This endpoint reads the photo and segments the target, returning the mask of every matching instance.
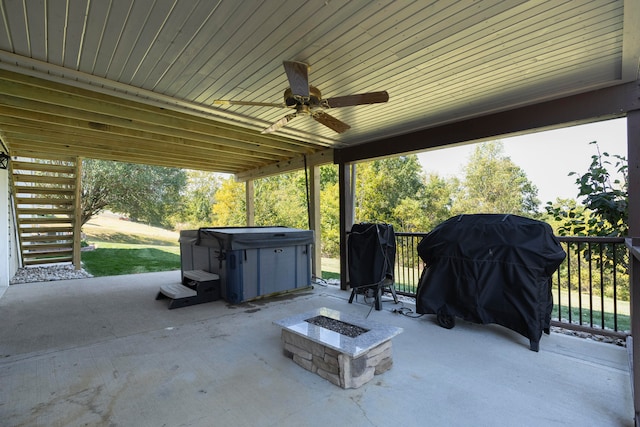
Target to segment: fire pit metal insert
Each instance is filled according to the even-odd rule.
[[[358,326],[328,317],[324,316],[318,316],[305,320],[308,322],[315,325],[340,333],[341,335],[345,335],[351,338],[354,338],[364,333],[368,332],[368,329],[363,328]]]

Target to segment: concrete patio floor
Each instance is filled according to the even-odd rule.
[[[371,308],[362,301],[348,305],[349,293],[330,286],[233,306],[221,301],[168,311],[166,300],[154,300],[160,284],[179,283],[180,271],[168,272],[16,285],[10,286],[0,300],[0,426],[412,426],[633,426],[633,412],[627,353],[625,348],[559,334],[543,335],[538,353],[528,350],[528,339],[497,325],[477,325],[459,321],[453,330],[442,329],[430,315],[415,319],[391,312],[395,304],[385,301],[382,311],[372,311],[368,319],[404,328],[404,332],[392,339],[394,367],[360,388],[344,390],[303,369],[283,355],[279,328],[271,322],[323,306],[364,318]]]

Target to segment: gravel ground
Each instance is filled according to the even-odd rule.
[[[76,270],[73,265],[57,265],[53,266],[44,266],[20,268],[14,277],[10,280],[10,284],[16,284],[38,282],[63,280],[74,279],[89,278],[93,276],[85,271],[84,269]]]

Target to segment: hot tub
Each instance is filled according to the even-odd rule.
[[[314,231],[283,227],[273,226],[271,227],[227,227],[203,228],[196,230],[183,230],[180,234],[181,267],[183,276],[185,271],[202,270],[218,274],[221,281],[221,297],[232,304],[311,287],[311,246],[314,241]]]

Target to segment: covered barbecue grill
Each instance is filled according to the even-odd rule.
[[[373,294],[376,311],[382,309],[382,294],[385,289],[390,291],[396,304],[398,301],[394,284],[394,271],[396,247],[394,230],[392,224],[378,223],[361,223],[353,225],[347,239],[349,286],[353,289],[348,303],[352,303],[356,293]]]
[[[480,324],[496,323],[515,331],[530,339],[530,350],[538,351],[542,332],[549,333],[550,320],[553,303],[551,291],[551,277],[562,262],[566,255],[550,226],[543,222],[514,215],[494,214],[479,214],[453,217],[434,228],[418,245],[418,254],[426,263],[417,292],[416,307],[417,313],[436,314],[439,325],[449,328],[455,326],[455,316]]]

